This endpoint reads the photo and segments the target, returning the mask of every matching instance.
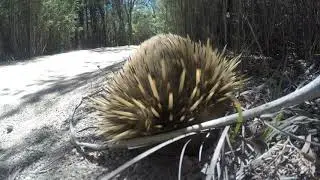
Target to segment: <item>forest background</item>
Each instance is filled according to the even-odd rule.
[[[288,56],[293,56],[316,62],[320,48],[320,1],[310,0],[0,0],[0,61],[27,59],[35,56],[59,53],[72,50],[138,44],[156,34],[169,32],[185,36],[188,35],[194,40],[206,41],[209,37],[217,48],[222,48],[227,45],[228,49],[236,53],[243,52],[271,57],[279,62],[284,62]]]

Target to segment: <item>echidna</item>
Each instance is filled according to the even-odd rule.
[[[129,59],[123,67],[121,71],[116,74],[106,88],[106,92],[102,95],[92,99],[92,107],[97,113],[99,121],[99,129],[100,133],[109,140],[113,141],[151,135],[185,127],[189,125],[205,121],[211,118],[223,115],[231,103],[231,96],[241,83],[241,79],[234,70],[239,62],[239,57],[228,60],[222,53],[220,54],[217,50],[213,51],[209,41],[205,45],[177,35],[169,34],[157,35],[142,43],[136,51]]]

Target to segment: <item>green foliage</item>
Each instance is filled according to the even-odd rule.
[[[35,56],[47,53],[52,53],[61,51],[61,49],[71,47],[70,42],[74,36],[75,28],[75,1],[69,0],[5,0],[0,3],[1,32],[0,41],[7,43],[2,46],[2,51],[7,51],[4,53],[11,53],[18,58],[23,58]]]
[[[245,1],[185,0],[181,1],[173,0],[0,0],[0,55],[9,54],[18,58],[23,58],[52,53],[79,48],[92,48],[104,46],[113,46],[131,44],[137,44],[156,34],[169,32],[179,34],[184,36],[188,35],[194,40],[206,40],[210,38],[216,47],[222,47],[226,45],[235,52],[249,51],[285,60],[285,56],[293,51],[299,56],[309,57],[320,51],[319,20],[320,4],[313,0],[281,0],[275,1],[251,0]]]
[[[240,132],[241,127],[244,121],[243,118],[242,108],[240,102],[236,99],[232,100],[234,101],[233,103],[236,110],[238,114],[237,121],[236,120],[236,125],[232,131],[231,132],[231,138],[229,139],[234,140],[235,140],[235,138]]]
[[[71,41],[75,34],[76,28],[76,24],[75,20],[77,16],[75,10],[77,4],[72,0],[42,0],[41,8],[39,12],[39,17],[38,26],[40,31],[45,34],[48,34],[47,39],[51,42],[48,46],[49,51],[53,51],[60,50],[65,47],[71,47],[70,41]]]
[[[150,9],[145,7],[146,6],[139,6],[133,13],[133,33],[134,41],[137,45],[138,44],[152,36],[156,34],[162,33],[161,28],[163,25],[159,20],[159,19]]]
[[[51,30],[56,31],[60,31],[60,33],[73,32],[75,31],[75,24],[74,20],[76,16],[75,12],[71,10],[75,9],[75,5],[72,1],[60,0],[43,0],[42,2],[42,6],[40,12],[42,16],[38,17],[40,18],[40,22],[43,23],[43,28],[48,31]]]
[[[283,112],[279,112],[279,114],[277,114],[277,116],[273,119],[274,125],[275,126],[277,127],[278,125],[279,127],[280,121],[284,120],[284,114]],[[262,135],[263,139],[267,140],[266,138],[268,137],[273,130],[272,128],[268,127],[263,133]]]
[[[180,9],[177,2],[174,0],[158,0],[156,1],[157,9],[156,13],[157,15],[157,24],[158,22],[161,26],[161,32],[166,33],[177,33],[180,31],[181,27],[181,23],[177,23],[177,21],[181,20],[181,18],[175,17],[179,11]]]

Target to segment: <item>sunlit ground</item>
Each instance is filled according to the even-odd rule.
[[[70,115],[75,104],[85,95],[85,91],[96,77],[103,76],[103,72],[99,70],[121,61],[128,57],[135,47],[122,46],[124,47],[106,48],[101,48],[90,50],[82,50],[48,56],[39,57],[10,65],[0,65],[0,149],[12,147],[25,142],[24,138],[29,136],[35,130],[47,126],[53,126],[58,130]],[[10,131],[11,125],[13,128],[12,132],[7,132]]]
[[[22,62],[12,65],[4,65],[0,66],[0,105],[7,104],[16,104],[20,102],[22,98],[30,94],[36,93],[38,91],[48,87],[58,81],[70,79],[80,74],[99,70],[97,66],[98,66],[102,69],[107,66],[120,61],[129,54],[134,47],[122,46],[124,47],[108,48],[101,48],[90,50],[82,50],[48,56],[37,57],[29,61]]]

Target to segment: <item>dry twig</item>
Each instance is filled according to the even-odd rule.
[[[190,132],[198,132],[210,129],[228,125],[235,123],[238,117],[237,113],[228,116],[205,122],[174,131],[162,134],[146,137],[137,138],[126,140],[121,141],[114,143],[107,143],[107,146],[111,148],[121,148],[119,147],[133,148],[155,144],[178,136],[182,134],[186,134]],[[278,110],[282,108],[286,108],[303,102],[309,100],[311,100],[317,97],[320,97],[320,75],[318,77],[302,88],[287,95],[283,97],[273,101],[249,110],[243,112],[243,119],[244,121],[251,118],[259,116],[266,113],[270,113]]]

